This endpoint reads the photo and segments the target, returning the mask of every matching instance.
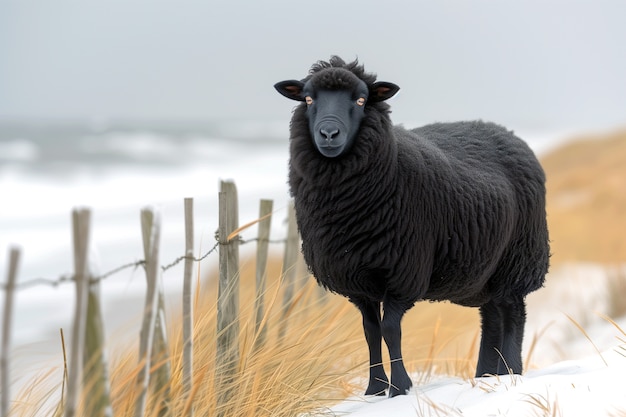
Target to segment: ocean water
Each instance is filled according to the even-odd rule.
[[[16,245],[22,249],[18,284],[37,278],[54,280],[72,272],[71,211],[75,206],[92,208],[90,265],[94,274],[102,274],[119,266],[143,259],[139,214],[142,207],[151,206],[160,213],[162,223],[161,265],[168,264],[184,253],[184,225],[183,198],[194,197],[196,254],[203,253],[214,245],[218,221],[217,195],[220,179],[233,179],[238,186],[241,224],[257,218],[259,199],[273,199],[276,215],[273,221],[275,238],[282,237],[288,194],[286,182],[288,121],[278,124],[240,124],[233,122],[217,125],[183,127],[167,126],[93,128],[75,125],[51,126],[5,126],[0,131],[0,269],[4,281],[7,268],[8,248]],[[59,286],[39,285],[19,290],[14,305],[13,346],[58,346],[60,326],[69,331],[74,305],[74,287],[67,283]],[[101,286],[107,330],[113,332],[130,322],[136,322],[142,312],[145,279],[142,270],[129,269],[109,277]],[[164,287],[176,306],[182,286],[182,263],[163,274]],[[215,253],[199,264],[204,272],[217,263]],[[256,229],[245,232],[243,237],[254,237]]]
[[[286,210],[289,199],[287,184],[288,148],[288,120],[272,122],[230,121],[218,123],[176,125],[160,124],[144,125],[122,124],[113,126],[74,124],[0,124],[0,279],[5,280],[9,246],[19,246],[23,252],[19,267],[18,284],[37,278],[54,280],[72,272],[71,225],[70,211],[75,207],[90,207],[92,211],[90,266],[94,274],[101,274],[120,266],[143,258],[139,214],[142,208],[150,206],[158,210],[162,221],[161,265],[166,265],[184,253],[184,231],[183,198],[193,196],[195,205],[195,247],[198,255],[214,246],[218,220],[217,192],[220,179],[233,179],[238,186],[240,207],[240,224],[257,219],[260,198],[273,199],[275,211],[272,232],[275,239],[284,238]],[[17,365],[13,365],[14,380],[25,378],[55,358],[57,365],[61,354],[59,328],[69,332],[74,304],[74,287],[68,283],[54,287],[41,285],[24,288],[18,292],[14,306],[13,343]],[[110,337],[136,336],[142,310],[145,278],[141,269],[127,269],[108,278],[101,286],[106,330]],[[564,140],[566,133],[534,132],[528,133],[518,132],[540,154]],[[182,263],[163,274],[163,283],[173,308],[178,308],[182,286]],[[217,263],[217,255],[213,254],[200,264],[201,272],[206,272]],[[255,237],[255,227],[243,233],[244,238]],[[0,309],[4,303],[4,294],[0,293]]]

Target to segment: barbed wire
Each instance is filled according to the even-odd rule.
[[[48,285],[53,287],[57,287],[62,284],[74,281],[74,274],[62,274],[58,279],[40,278],[36,278],[15,284],[14,290],[23,290],[32,287],[43,285]],[[201,262],[215,252],[216,252],[221,243],[216,232],[216,242],[212,248],[205,252],[202,256],[198,257],[183,255],[178,257],[168,264],[161,266],[161,271],[165,272],[177,265],[184,260],[190,259],[194,262]],[[95,282],[102,281],[125,270],[132,269],[136,269],[145,265],[146,261],[142,259],[134,262],[130,262],[119,266],[103,274],[95,276],[90,278],[90,282]],[[230,241],[236,240],[241,245],[254,242],[260,242],[260,238],[243,239],[238,235],[236,238]],[[285,243],[286,239],[267,239],[270,244]],[[2,283],[0,289],[6,289],[6,284]]]
[[[190,257],[185,255],[184,255],[175,259],[174,261],[167,265],[161,267],[162,271],[164,272],[173,267],[179,263],[183,260],[184,260],[190,259]],[[220,241],[216,242],[212,249],[211,249],[202,256],[199,258],[191,257],[191,258],[194,262],[199,262],[203,260],[216,250],[220,243]]]

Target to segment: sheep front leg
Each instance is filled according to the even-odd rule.
[[[404,314],[411,306],[406,307],[394,301],[387,300],[383,302],[384,312],[384,316],[381,324],[382,334],[389,351],[391,366],[391,383],[389,395],[391,397],[407,394],[409,390],[412,386],[412,382],[408,375],[403,362],[401,350],[401,320]]]
[[[366,340],[368,345],[370,365],[369,372],[369,382],[366,390],[365,395],[385,395],[386,390],[389,385],[382,363],[382,346],[380,303],[369,301],[358,301],[352,300],[361,312],[363,319],[363,326]]]

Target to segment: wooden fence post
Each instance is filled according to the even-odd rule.
[[[113,415],[110,397],[110,388],[108,376],[108,368],[105,350],[105,339],[104,328],[101,311],[100,292],[100,281],[93,281],[88,285],[87,314],[85,328],[85,348],[83,362],[83,384],[88,394],[84,395],[84,415],[99,417],[109,417]]]
[[[193,198],[184,198],[184,205],[185,231],[185,256],[183,280],[183,350],[182,373],[183,392],[185,396],[191,395],[193,386],[193,319],[192,296],[192,276],[194,252],[194,233],[193,210]],[[193,417],[193,408],[191,405],[188,409],[187,417]]]
[[[9,263],[5,291],[5,298],[2,333],[2,347],[0,353],[0,370],[1,380],[0,384],[1,392],[1,401],[0,412],[2,417],[7,417],[9,412],[10,396],[10,369],[9,362],[11,339],[12,310],[15,285],[20,254],[19,248],[11,248],[9,254]]]
[[[150,376],[150,385],[154,400],[159,401],[158,412],[159,417],[167,416],[170,399],[170,385],[171,373],[169,353],[169,348],[167,342],[167,334],[165,312],[164,292],[160,278],[160,267],[157,262],[157,274],[155,280],[155,286],[158,300],[155,315],[153,345],[151,349],[151,357],[150,362],[155,368]],[[156,217],[152,214],[152,219],[149,219],[150,215],[145,213],[155,213],[151,210],[143,210],[141,215],[144,255],[146,260],[150,259],[150,241],[149,237]],[[147,280],[151,279],[147,275]]]
[[[141,222],[144,245],[147,254],[146,259],[147,293],[144,314],[140,336],[139,355],[139,362],[142,366],[137,376],[138,397],[135,406],[135,417],[143,417],[145,410],[146,396],[150,379],[150,372],[151,362],[159,295],[158,288],[160,229],[160,221],[159,216],[150,209],[143,209],[141,212]]]
[[[239,236],[235,236],[232,240],[228,240],[229,234],[238,228],[238,211],[237,192],[235,184],[230,181],[222,181],[220,185],[219,200],[219,274],[218,307],[216,367],[218,374],[215,379],[218,405],[217,415],[226,415],[226,411],[220,408],[231,396],[233,382],[239,360],[239,343],[238,339],[239,329],[238,315],[239,311],[239,256],[238,252]]]
[[[279,340],[285,336],[287,325],[287,317],[293,301],[295,286],[295,280],[297,269],[297,261],[299,249],[299,237],[296,220],[293,200],[289,205],[288,212],[288,223],[287,240],[285,246],[284,258],[281,276],[285,285],[285,291],[283,296],[282,311],[282,320],[280,321],[279,336]]]
[[[71,345],[71,355],[69,363],[67,394],[65,413],[65,417],[73,417],[76,413],[77,404],[80,391],[80,376],[81,370],[82,348],[84,346],[87,302],[87,295],[89,275],[87,258],[90,230],[90,221],[91,213],[89,209],[84,208],[82,209],[74,209],[72,214],[74,256],[74,277],[76,284],[77,293]]]
[[[273,200],[261,200],[260,207],[259,218],[262,219],[259,223],[258,228],[257,254],[256,259],[256,285],[255,308],[255,333],[257,337],[255,341],[255,349],[257,349],[265,344],[267,329],[265,325],[261,326],[264,315],[264,296],[266,285],[269,244],[271,225],[271,216],[273,209]]]

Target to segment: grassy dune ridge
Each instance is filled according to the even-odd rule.
[[[265,300],[268,312],[264,320],[268,327],[267,343],[260,349],[255,350],[254,312],[254,258],[244,262],[241,270],[240,371],[232,387],[233,394],[223,408],[216,410],[217,398],[214,381],[220,373],[220,366],[215,364],[216,332],[216,270],[201,285],[194,307],[195,332],[194,379],[195,389],[190,403],[183,393],[181,369],[182,353],[180,316],[176,313],[170,319],[170,345],[172,360],[171,402],[167,405],[172,415],[181,415],[192,402],[196,415],[215,415],[217,411],[234,416],[291,416],[319,412],[348,396],[364,390],[368,356],[358,311],[342,297],[330,294],[321,298],[312,278],[302,284],[296,295],[296,303],[285,319],[281,313],[282,288],[280,284],[281,260],[275,256],[270,262]],[[574,261],[617,263],[626,261],[626,239],[622,237],[626,221],[626,131],[612,133],[604,138],[589,138],[568,144],[544,157],[542,161],[548,178],[548,212],[554,265]],[[414,383],[425,383],[431,375],[444,374],[471,379],[474,373],[479,333],[478,311],[445,303],[419,303],[403,319],[403,352],[407,369],[420,377]],[[114,416],[133,416],[136,393],[134,386],[138,368],[135,346],[108,346],[113,353],[110,370]],[[44,374],[19,396],[13,406],[14,416],[52,415],[54,408],[42,409],[45,399],[60,397],[58,372]],[[149,399],[147,416],[158,416],[159,394]],[[288,331],[284,339],[279,341],[278,330],[285,320]],[[384,357],[385,367],[389,369],[388,357]]]
[[[556,265],[566,262],[577,261],[608,263],[625,263],[626,256],[626,129],[591,137],[589,136],[577,138],[543,157],[541,161],[547,176],[547,207],[550,236],[552,243],[552,263]]]

